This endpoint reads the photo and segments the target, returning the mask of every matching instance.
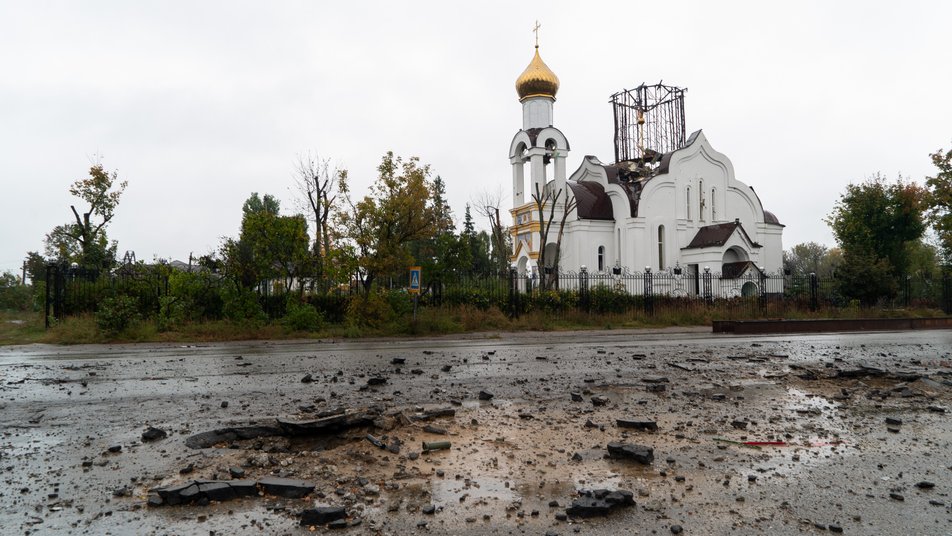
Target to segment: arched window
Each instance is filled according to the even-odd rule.
[[[698,212],[700,221],[704,221],[704,212],[705,206],[704,193],[704,189],[703,180],[699,180],[699,208]]]
[[[604,271],[605,266],[604,262],[605,262],[605,246],[599,246],[597,250],[597,262],[598,272]]]
[[[715,222],[717,218],[716,205],[716,188],[711,188],[711,198],[710,202],[711,208],[711,220]]]
[[[690,185],[686,189],[686,219],[691,221],[692,217],[691,193]]]
[[[658,267],[659,271],[664,269],[665,265],[664,250],[664,226],[660,225],[658,228]]]

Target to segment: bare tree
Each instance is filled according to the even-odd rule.
[[[294,169],[294,175],[296,186],[305,199],[315,225],[313,253],[316,264],[316,271],[319,278],[324,276],[324,261],[332,244],[332,225],[331,214],[337,207],[337,195],[346,188],[347,171],[335,167],[332,171],[329,159],[321,159],[309,152],[299,157]]]
[[[500,215],[500,206],[502,205],[504,196],[501,190],[497,189],[494,193],[486,190],[478,194],[474,199],[472,203],[477,213],[489,220],[492,251],[493,255],[493,264],[496,270],[504,273],[509,264],[510,248],[505,234],[506,230],[502,225]]]
[[[535,206],[540,224],[540,249],[537,263],[540,273],[541,288],[545,290],[551,288],[558,288],[558,275],[562,240],[566,221],[571,213],[575,210],[577,203],[574,196],[569,200],[566,192],[566,201],[562,203],[562,211],[558,226],[558,232],[552,259],[548,259],[547,249],[548,239],[560,199],[563,193],[562,188],[555,192],[550,188],[545,187],[540,191],[539,183],[535,185],[536,192],[531,196]],[[546,268],[551,260],[550,270],[546,274]],[[546,217],[546,208],[548,208],[548,214]]]

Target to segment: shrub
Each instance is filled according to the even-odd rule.
[[[363,295],[352,298],[348,305],[346,318],[348,323],[356,326],[379,327],[391,321],[394,316],[394,312],[387,300],[377,292],[371,292]]]
[[[115,296],[105,298],[100,302],[98,311],[95,313],[95,317],[97,328],[102,332],[108,335],[115,335],[123,331],[139,319],[138,303],[135,298],[125,295],[120,294]]]
[[[262,324],[267,321],[267,317],[259,302],[257,294],[249,289],[244,289],[226,285],[223,294],[224,304],[222,310],[225,317],[234,322],[256,324]]]
[[[288,302],[286,316],[281,320],[286,328],[292,331],[309,331],[311,332],[320,330],[323,324],[323,318],[320,312],[312,306],[308,304],[295,301]]]

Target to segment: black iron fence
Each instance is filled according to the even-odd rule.
[[[497,308],[514,317],[533,311],[555,316],[570,313],[653,315],[660,313],[715,309],[715,315],[730,318],[780,318],[807,312],[820,314],[858,307],[938,309],[952,315],[952,275],[948,272],[936,277],[904,277],[896,279],[893,293],[878,297],[874,303],[863,303],[845,294],[841,282],[831,277],[819,277],[814,274],[767,274],[754,270],[739,276],[673,271],[630,272],[623,270],[593,273],[585,271],[520,275],[516,270],[492,274],[424,274],[419,303],[422,307],[472,306],[481,309]],[[177,316],[190,321],[234,318],[255,312],[273,320],[285,317],[292,303],[305,303],[319,310],[327,322],[344,322],[351,300],[367,291],[356,279],[342,283],[326,281],[295,281],[288,290],[281,281],[264,281],[253,289],[240,290],[229,280],[210,273],[182,273],[169,268],[128,265],[111,272],[56,265],[50,265],[45,284],[45,309],[47,321],[82,313],[97,312],[105,301],[120,295],[131,299],[142,318]],[[386,294],[391,306],[398,309],[400,301],[409,301],[407,276],[379,279],[374,291]]]

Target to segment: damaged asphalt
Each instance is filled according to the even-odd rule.
[[[472,335],[460,338],[222,343],[199,345],[20,346],[0,348],[0,523],[4,534],[299,534],[328,531],[355,534],[946,534],[952,532],[952,331],[935,331],[757,336],[710,335],[709,329]]]

